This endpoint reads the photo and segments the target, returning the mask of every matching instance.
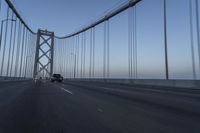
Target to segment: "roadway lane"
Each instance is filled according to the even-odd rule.
[[[0,83],[0,133],[148,133],[200,133],[200,102],[200,95],[199,90],[194,90],[190,91],[186,90],[177,91],[177,89],[168,91],[166,90],[159,91],[158,89],[153,88],[122,86],[112,84],[82,83],[71,82],[61,83],[39,82],[36,84],[31,81],[18,82]]]

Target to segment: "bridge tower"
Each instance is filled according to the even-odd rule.
[[[38,77],[36,76],[45,77],[50,77],[52,75],[53,71],[53,64],[54,46],[54,32],[50,32],[46,30],[41,30],[39,29],[37,34],[36,51],[35,59],[34,72],[34,78]]]

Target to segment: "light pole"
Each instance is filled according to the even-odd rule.
[[[164,40],[165,54],[165,62],[166,76],[166,80],[169,80],[169,76],[168,61],[168,48],[167,43],[168,45],[167,38],[167,17],[166,4],[166,0],[164,0]]]
[[[74,60],[74,80],[76,77],[76,54],[72,53],[70,54],[73,55],[75,59]]]

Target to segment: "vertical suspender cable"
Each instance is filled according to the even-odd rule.
[[[29,31],[29,52],[30,58],[29,65],[28,69],[29,67],[28,74],[29,78],[31,78],[31,73],[32,63],[32,59],[33,57],[31,51],[32,50],[31,47],[31,33]]]
[[[83,68],[83,76],[85,79],[85,69],[86,55],[86,32],[84,32],[84,55]]]
[[[63,57],[64,51],[64,43],[62,39],[61,42],[61,52],[60,50],[61,54],[61,59],[60,57],[61,65],[61,74],[63,74],[64,66],[63,68],[64,62],[64,55]]]
[[[109,71],[110,65],[110,22],[108,19],[107,24],[107,78],[111,77],[110,76],[110,69]]]
[[[7,38],[8,26],[9,10],[10,11],[8,6],[7,11],[6,24],[5,35],[4,40],[3,44],[4,42],[3,52],[1,66],[1,71],[0,75],[3,76],[3,71],[5,56],[6,46],[7,42]],[[3,25],[3,20],[2,23]]]
[[[60,71],[60,41],[61,40],[57,39],[57,73],[60,73],[61,69]]]
[[[61,40],[59,40],[59,73],[62,73],[61,67],[62,65],[62,47]]]
[[[30,75],[32,77],[34,77],[33,72],[34,74],[34,63],[35,59],[34,61],[35,57],[35,51],[33,50],[32,49],[37,49],[35,48],[36,44],[35,39],[36,41],[36,35],[32,35],[31,33],[30,38],[31,43],[30,41],[31,44],[31,50],[30,48],[31,52],[31,57],[32,55],[31,62],[31,66],[30,70],[31,68]]]
[[[105,23],[107,23],[105,20],[104,25],[104,45],[103,58],[103,77],[105,80],[106,70],[106,46],[107,40],[106,42],[107,37],[106,39],[106,34],[107,24]]]
[[[58,54],[58,47],[59,47],[58,43],[58,39],[55,40],[56,46],[56,51],[55,49],[56,54],[55,52],[56,56],[55,62],[56,60],[55,64],[56,68],[56,73],[59,73],[58,69],[59,71],[58,67],[59,69],[59,66],[58,57],[59,59]]]
[[[75,67],[74,62],[74,35],[72,38],[71,36],[72,42],[71,44],[72,48],[70,55],[71,53],[71,64],[72,68],[71,66],[72,76],[70,77],[74,78],[74,65]]]
[[[193,24],[192,9],[193,9],[192,6],[192,0],[189,0],[189,10],[190,24],[190,32],[191,46],[191,52],[192,60],[193,74],[193,79],[195,80],[196,79],[196,75],[195,62],[194,48],[194,44],[193,29]]]
[[[65,60],[64,55],[65,55],[64,52],[65,45],[64,44],[64,39],[62,39],[62,49],[61,47],[62,53],[62,59],[61,57],[62,65],[62,73],[61,73],[63,77],[65,72],[64,66],[65,64],[65,62],[64,58]]]
[[[66,77],[66,39],[62,40],[64,41],[64,56],[63,54],[64,62],[64,71],[63,75],[65,79]]]
[[[66,76],[67,79],[68,75],[68,39],[66,37],[65,42],[66,48],[66,52],[64,53],[66,53],[65,57],[66,63],[66,74],[65,72]]]
[[[0,14],[1,16],[2,6],[2,0],[0,0]]]
[[[65,60],[64,58],[65,62],[65,78],[67,78],[67,53],[68,55],[67,50],[67,39],[65,39],[65,58],[64,56]]]
[[[21,22],[19,22],[18,31],[17,44],[17,48],[15,62],[15,72],[14,73],[15,77],[18,77],[18,70],[19,58],[19,54],[20,50],[19,52],[20,48],[21,34],[22,30],[22,26]]]
[[[63,73],[64,67],[63,68],[64,62],[64,55],[63,57],[64,51],[64,46],[63,48],[64,44],[62,39],[61,42],[61,52],[60,50],[61,54],[61,59],[60,57],[61,65],[61,75]]]
[[[58,52],[59,50],[58,55],[58,67],[59,65],[58,69],[60,74],[61,72],[61,60],[60,62],[61,58],[61,46],[59,38],[58,41],[58,45],[57,43],[58,47]]]
[[[67,37],[65,42],[66,48],[66,59],[65,57],[66,63],[66,79],[68,76],[68,45],[69,47],[68,42],[68,41]]]
[[[128,19],[128,33],[129,31],[128,38],[128,57],[129,71],[129,79],[133,78],[132,77],[132,73],[133,61],[133,57],[132,59],[133,54],[132,53],[133,49],[132,44],[133,46],[133,40],[132,42],[133,38],[132,40],[133,34],[133,30],[132,26],[133,28],[133,23],[132,18],[133,20],[132,14],[133,16],[132,12],[132,8],[129,8],[128,17],[129,21]]]
[[[70,56],[69,52],[70,48],[69,38],[67,38],[67,76],[69,79],[70,75],[70,61],[69,63],[70,59]]]
[[[74,71],[74,79],[77,78],[77,56],[78,42],[78,35],[76,35],[75,38],[75,53],[74,57],[75,55],[74,59],[75,57],[74,64],[75,65],[74,69],[75,73]]]
[[[58,49],[59,51],[58,47],[59,49],[58,39],[55,40],[56,44],[56,73],[59,73],[59,61],[58,63],[59,56]]]
[[[34,77],[34,66],[36,53],[37,52],[33,51],[32,52],[32,57],[33,55],[32,60],[32,67],[31,71],[32,73],[32,77]],[[36,50],[36,39],[37,35],[32,35],[32,47],[35,51]]]
[[[11,22],[10,35],[9,45],[8,50],[8,54],[7,67],[6,77],[10,76],[8,75],[9,73],[10,67],[10,63],[11,51],[12,47],[13,35],[13,22],[12,20]],[[13,21],[14,15],[14,14],[12,11],[12,19]]]
[[[26,67],[25,72],[26,78],[27,78],[31,77],[29,76],[30,70],[30,62],[31,58],[30,51],[30,32],[28,32],[27,43],[28,47],[27,48],[27,57],[30,57],[26,59]]]
[[[134,20],[133,15],[133,8],[131,8],[130,15],[130,76],[132,80],[133,76],[133,67],[135,70],[135,65],[134,60],[135,62],[134,53],[134,46],[133,48],[134,42],[133,43],[134,40],[134,31],[133,33],[134,29],[134,27],[133,18]],[[135,72],[134,73],[135,75]]]
[[[25,45],[25,52],[24,59],[24,63],[23,63],[24,65],[23,70],[24,68],[23,72],[23,75],[25,79],[26,77],[27,66],[28,64],[27,63],[29,58],[28,53],[28,30],[26,30],[26,38],[25,42],[26,40]]]
[[[135,69],[133,70],[135,70],[134,74],[134,78],[137,79],[137,72],[138,74],[137,69],[137,6],[133,7],[134,9],[134,50],[135,64],[134,62],[135,66],[134,64]]]
[[[58,57],[58,45],[59,47],[58,43],[58,39],[56,39],[55,42],[56,46],[55,47],[55,61],[54,59],[55,63],[55,73],[58,73],[58,64],[59,66]]]
[[[89,76],[91,80],[91,75],[92,69],[91,71],[92,67],[92,56],[93,44],[92,45],[93,41],[92,38],[93,40],[93,34],[92,36],[93,30],[93,28],[91,28],[90,31],[90,61],[89,72]]]
[[[70,53],[70,40],[71,39],[67,38],[67,77],[70,78],[70,72],[71,74],[70,69],[70,56],[71,58]]]
[[[25,66],[23,65],[25,65],[26,51],[26,41],[27,37],[26,39],[27,35],[27,30],[25,29],[24,43],[24,50],[23,54],[22,58],[23,56],[22,61],[22,74],[21,74],[23,78],[24,76],[24,70]]]
[[[62,56],[63,62],[63,68],[62,71],[63,69],[62,75],[65,79],[65,39],[62,40],[63,46],[63,52]]]
[[[63,47],[62,42],[61,38],[59,41],[59,47],[60,45],[59,50],[60,55],[59,60],[60,64],[59,62],[60,66],[60,75],[62,72],[62,68],[63,60],[62,56],[63,52],[62,47]]]
[[[78,70],[78,64],[77,66],[78,62],[77,63],[78,57],[77,58],[78,53],[78,35],[76,35],[76,45],[75,58],[75,78],[79,77],[78,76],[78,72],[77,74]]]
[[[33,77],[33,69],[34,63],[35,53],[34,55],[35,51],[31,49],[35,49],[34,45],[35,47],[34,37],[35,35],[30,34],[30,42],[31,48],[30,46],[31,55],[32,59],[31,57],[31,64],[30,73],[30,77]]]
[[[69,71],[68,73],[69,67],[69,41],[67,37],[66,39],[66,43],[67,47],[66,50],[67,48],[66,53],[66,61],[67,59],[66,64],[66,68],[67,66],[66,70],[66,74],[67,76],[65,77],[69,78]]]
[[[67,78],[67,39],[65,39],[65,58],[64,56],[65,60],[65,78]]]
[[[76,52],[75,54],[76,50],[76,36],[73,36],[73,78],[75,79],[76,70],[75,66],[76,68],[76,62],[75,64],[76,60]]]
[[[58,38],[57,41],[57,72],[60,73],[60,61],[59,63],[60,59],[60,51],[59,53],[60,49],[60,43]]]
[[[65,42],[66,44],[66,78],[68,78],[68,45],[69,47],[68,42],[68,40],[67,37]]]
[[[196,0],[196,20],[197,34],[197,38],[198,48],[199,62],[199,69],[200,67],[200,33],[199,29],[200,31],[199,20],[199,4],[198,0]]]
[[[57,38],[56,43],[56,73],[59,73],[59,51],[58,53],[59,49],[59,47],[58,43],[59,45],[58,41],[59,42]]]
[[[27,31],[27,36],[26,41],[27,39],[26,43],[27,47],[26,50],[26,54],[25,67],[24,72],[25,78],[28,78],[29,77],[28,72],[29,72],[29,68],[30,62],[29,64],[31,56],[30,55],[29,50],[30,46],[29,39],[29,31]]]
[[[92,68],[92,74],[94,79],[95,75],[95,26],[93,29],[93,56],[92,54],[93,58],[93,62],[92,60],[93,64],[92,66],[94,66]]]
[[[128,41],[128,50],[127,48],[128,52],[128,76],[130,80],[130,57],[129,59],[130,51],[130,47],[129,49],[130,45],[130,27],[129,29],[130,23],[130,9],[128,9],[128,26],[127,24],[128,30],[128,39],[127,37]]]
[[[27,41],[28,37],[28,30],[26,30],[25,39],[25,45],[23,59],[23,67],[22,71],[23,69],[22,73],[22,77],[25,78],[26,78],[26,74],[27,64],[28,55],[27,57],[27,46],[28,48],[27,44],[28,45]]]
[[[72,38],[70,38],[70,50],[69,54],[70,58],[70,78],[74,77],[73,76],[73,63],[72,65],[73,61],[73,57],[72,54],[71,54],[73,49]]]
[[[56,59],[57,61],[56,56],[56,46],[57,46],[56,42],[56,38],[54,38],[54,48],[53,53],[54,51],[54,55],[53,59],[54,57],[53,61],[54,59],[53,66],[53,73],[57,73],[55,72],[56,66]]]
[[[83,65],[83,32],[81,36],[82,36],[81,42],[82,40],[81,45],[81,71],[80,69],[81,78],[84,78],[82,77],[83,75],[83,69],[82,71]]]
[[[128,68],[129,76],[129,80],[131,78],[130,73],[130,7],[128,10]]]
[[[77,48],[78,42],[77,44],[78,40],[78,35],[75,35],[75,45],[74,58],[74,80],[77,76],[76,77],[77,74]]]
[[[10,72],[9,76],[12,77],[13,67],[13,61],[15,48],[16,40],[16,33],[17,25],[17,21],[16,21],[14,27],[14,35],[12,47],[12,51],[11,54],[12,52],[11,57],[11,65]],[[17,19],[17,18],[15,15],[15,20],[18,20]]]
[[[55,43],[54,48],[54,73],[57,73],[57,48],[58,44],[57,43],[57,39],[55,39],[54,42]]]
[[[31,70],[31,77],[34,77],[33,72],[34,74],[34,67],[35,59],[34,61],[35,57],[36,43],[36,35],[32,35],[31,33],[31,43],[32,49],[33,49],[35,50],[31,50],[32,59],[31,62],[32,62],[31,67],[32,65]]]
[[[30,32],[29,33],[29,45],[30,57],[31,55],[30,59],[29,64],[30,62],[29,67],[28,73],[30,78],[32,77],[32,62],[33,56],[31,51],[33,48],[32,47],[32,36]],[[33,50],[33,51],[34,51],[35,50]]]
[[[79,33],[77,36],[77,76],[79,79],[79,52],[80,48],[79,45],[80,47],[79,43],[80,43],[79,37]]]
[[[130,35],[131,33],[130,37],[131,35],[130,40],[130,47],[131,51],[130,49],[131,58],[130,56],[131,64],[130,62],[131,66],[130,65],[131,68],[131,79],[134,77],[135,80],[135,44],[134,39],[135,41],[135,35],[134,37],[135,33],[135,31],[134,33],[135,29],[134,25],[135,27],[134,18],[135,20],[134,15],[134,7],[132,7],[131,10],[131,18],[130,22],[131,24],[130,29],[131,27],[131,31]]]
[[[23,32],[22,41],[21,46],[22,44],[21,51],[20,60],[20,64],[19,77],[22,77],[22,67],[23,63],[22,65],[23,57],[24,50],[25,38],[25,28],[23,25]]]
[[[1,22],[1,26],[0,33],[0,52],[1,54],[2,46],[2,42],[3,32],[3,28],[4,24],[2,20]]]
[[[73,43],[71,42],[73,42],[72,38],[74,37],[71,37],[70,40],[70,50],[69,54],[70,58],[70,78],[74,77],[73,76],[73,63],[72,65],[73,61],[73,54],[72,56],[73,48]]]

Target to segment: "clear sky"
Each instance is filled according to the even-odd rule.
[[[90,23],[115,5],[126,0],[12,0],[17,9],[30,27],[36,32],[38,28],[52,30],[59,36],[63,36],[71,33]],[[165,78],[164,50],[163,9],[163,0],[142,0],[137,6],[137,28],[138,72],[139,78]],[[189,9],[189,0],[167,0],[167,33],[168,37],[169,69],[171,78],[186,79],[191,79],[193,74],[192,71],[191,48]],[[127,77],[128,73],[128,10],[110,20],[110,37],[111,53],[110,51],[111,73],[111,77]],[[102,25],[99,25],[96,30],[97,39],[96,40],[96,65],[97,73],[102,73],[102,66],[103,56],[101,55],[103,50],[103,31]],[[193,6],[193,27],[195,54],[195,69],[198,76],[199,74],[199,62],[198,58],[196,29],[195,4],[195,0],[192,0]]]
[[[76,31],[82,27],[90,23],[96,19],[96,18],[101,16],[109,9],[113,8],[113,6],[117,5],[122,2],[128,0],[12,0],[16,7],[22,15],[23,17],[33,30],[35,31],[39,28],[43,29],[47,29],[53,31],[59,36],[63,36],[72,32]]]

